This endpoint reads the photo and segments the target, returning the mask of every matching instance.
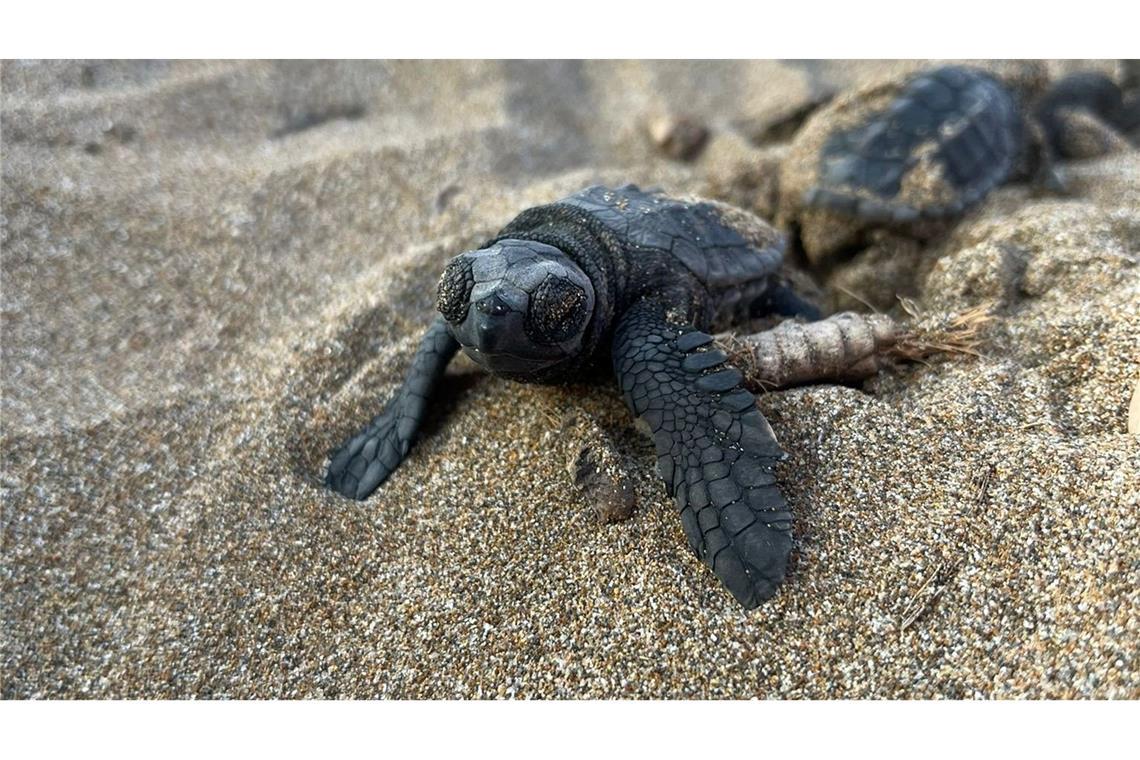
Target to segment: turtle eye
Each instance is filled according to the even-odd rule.
[[[588,317],[587,308],[587,294],[582,288],[564,277],[550,275],[542,282],[535,292],[526,315],[525,327],[528,337],[539,343],[554,344],[566,341],[578,334],[585,325]]]
[[[466,317],[470,296],[474,283],[471,260],[464,256],[457,256],[449,262],[439,281],[437,297],[437,308],[451,324],[460,324]]]

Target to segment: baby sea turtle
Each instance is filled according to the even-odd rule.
[[[753,215],[723,204],[692,199],[678,200],[630,185],[618,189],[593,186],[560,201],[525,210],[480,249],[463,253],[450,260],[438,284],[438,316],[426,332],[405,382],[381,414],[333,455],[327,474],[327,486],[351,498],[365,499],[407,456],[434,388],[448,363],[459,349],[493,374],[525,382],[555,383],[585,376],[593,367],[611,367],[631,412],[650,430],[657,455],[657,470],[676,503],[689,544],[741,604],[750,609],[773,595],[784,576],[791,545],[791,515],[772,469],[784,454],[738,372],[708,334],[761,313],[817,317],[816,309],[796,295],[779,274],[784,244],[780,233]]]
[[[957,217],[1010,178],[1032,176],[1043,185],[1059,187],[1041,129],[1026,113],[1014,88],[983,70],[965,66],[944,66],[897,81],[870,87],[837,99],[812,115],[796,136],[780,173],[780,222],[787,228],[797,228],[806,255],[813,265],[846,248],[857,246],[868,229],[880,226],[903,227],[922,237],[923,230]]]

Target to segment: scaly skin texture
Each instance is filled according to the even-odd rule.
[[[629,309],[620,319],[613,345],[614,370],[626,402],[635,416],[649,427],[658,458],[657,471],[675,500],[689,545],[744,607],[751,608],[774,595],[784,576],[791,545],[791,515],[771,468],[784,456],[769,425],[757,409],[754,396],[741,386],[743,374],[725,364],[727,356],[712,345],[713,337],[671,319],[666,306],[650,296]]]
[[[630,186],[616,189],[593,186],[556,203],[524,211],[481,249],[459,255],[447,266],[438,291],[441,315],[427,333],[407,380],[387,409],[333,457],[327,480],[330,487],[352,498],[365,499],[406,456],[432,390],[448,361],[459,346],[492,373],[524,382],[557,382],[576,379],[600,367],[612,366],[630,410],[650,428],[658,456],[658,470],[675,501],[692,550],[712,569],[739,602],[750,609],[773,595],[784,576],[791,544],[791,516],[771,468],[784,455],[736,370],[703,330],[719,329],[761,311],[815,316],[815,308],[798,298],[778,276],[784,241],[769,225],[741,211],[698,200],[677,200]]]
[[[448,332],[444,318],[438,317],[423,337],[407,376],[397,393],[387,406],[366,428],[343,444],[329,464],[325,482],[329,487],[351,498],[364,499],[395,470],[408,453],[423,419],[430,398],[436,384],[460,346]]]

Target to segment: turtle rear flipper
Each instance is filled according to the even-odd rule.
[[[458,343],[450,336],[443,317],[437,317],[422,339],[406,379],[384,410],[362,431],[346,441],[332,456],[326,476],[326,485],[345,496],[360,500],[367,498],[399,465],[410,449],[425,414],[428,401],[447,365],[458,349]]]
[[[771,467],[784,456],[769,426],[756,407],[753,395],[741,387],[742,373],[723,364],[727,356],[711,345],[713,337],[688,327],[672,324],[662,303],[647,298],[630,308],[618,322],[613,345],[614,369],[627,404],[638,419],[649,425],[658,458],[657,469],[679,509],[683,527],[693,550],[716,574],[742,606],[750,609],[774,595],[784,577],[791,546],[791,513],[778,487]]]

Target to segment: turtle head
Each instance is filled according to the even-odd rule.
[[[440,279],[437,306],[448,322],[448,329],[467,355],[489,371],[523,378],[548,374],[547,370],[580,354],[595,304],[595,292],[590,280],[575,262],[555,247],[537,242],[505,239],[487,248],[463,253],[451,260]]]

